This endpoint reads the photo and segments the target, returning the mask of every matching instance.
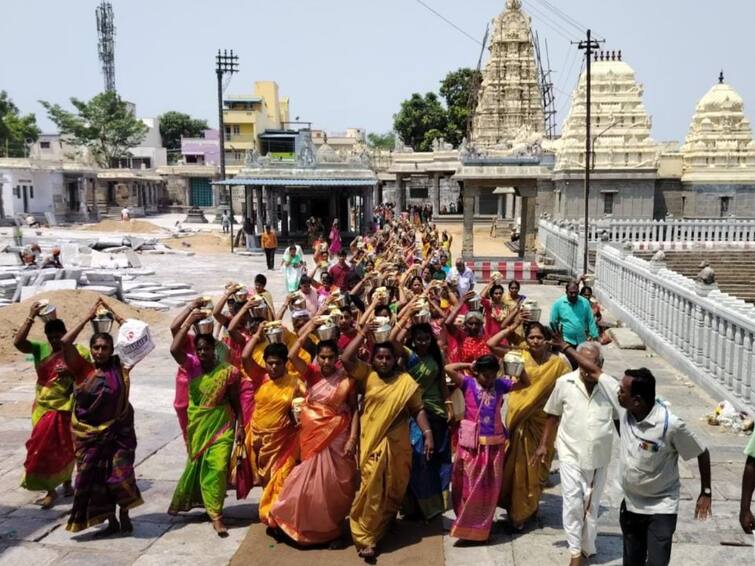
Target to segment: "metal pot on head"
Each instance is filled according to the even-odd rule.
[[[212,334],[214,327],[214,319],[210,317],[198,320],[195,325],[195,330],[197,335],[204,334]]]
[[[481,304],[481,299],[480,295],[476,295],[465,301],[468,306],[470,310],[476,311],[480,310]]]
[[[539,322],[542,310],[536,300],[532,299],[526,299],[522,304],[522,311],[526,313],[529,321],[534,322]]]
[[[252,315],[256,318],[267,318],[268,306],[266,302],[263,300],[256,303],[251,309]]]
[[[389,341],[389,339],[392,328],[390,324],[383,324],[377,328],[374,332],[374,337],[376,345],[382,343]]]
[[[39,309],[38,316],[46,323],[52,320],[57,319],[56,308],[54,305],[48,304]]]
[[[101,314],[92,319],[91,322],[94,334],[103,333],[109,334],[112,328],[113,322],[112,314],[108,313],[106,314]]]
[[[321,341],[330,340],[336,340],[338,333],[338,329],[336,325],[332,323],[327,323],[317,328],[317,335]]]
[[[432,316],[430,310],[422,310],[417,312],[413,316],[413,320],[414,324],[430,324]]]
[[[276,327],[272,328],[265,329],[265,335],[269,343],[283,343],[283,329],[280,327]]]
[[[511,351],[504,356],[504,373],[509,376],[518,377],[520,376],[524,368],[524,361],[521,355],[517,352]]]

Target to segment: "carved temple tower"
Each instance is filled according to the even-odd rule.
[[[477,149],[507,148],[517,136],[537,134],[544,137],[544,113],[529,17],[522,11],[521,0],[507,0],[506,8],[493,22],[493,29],[489,47],[490,57],[483,72],[483,79],[473,120],[471,138],[472,145]]]

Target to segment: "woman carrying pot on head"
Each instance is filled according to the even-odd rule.
[[[487,343],[489,338],[485,332],[483,312],[476,310],[468,310],[464,316],[461,327],[457,326],[457,317],[468,300],[473,299],[476,295],[474,291],[468,291],[451,311],[445,322],[449,339],[455,346],[450,361],[472,363],[479,357],[490,353]]]
[[[135,451],[137,443],[134,427],[134,411],[129,401],[130,371],[115,354],[112,334],[97,331],[90,340],[91,361],[82,356],[75,344],[75,340],[88,322],[101,316],[100,308],[106,309],[120,326],[124,321],[104,301],[100,300],[93,305],[86,317],[62,338],[63,350],[66,363],[75,376],[72,424],[77,471],[74,489],[74,501],[66,529],[74,533],[108,520],[108,527],[97,534],[103,536],[119,533],[127,534],[134,531],[128,511],[143,503],[134,474]],[[116,519],[116,504],[120,510]]]
[[[357,353],[366,335],[366,326],[359,325],[357,338],[352,341],[342,355],[343,366],[352,379],[360,381],[363,392],[363,407],[360,422],[359,471],[361,480],[359,490],[350,509],[350,524],[353,540],[361,557],[373,561],[377,552],[376,548],[402,504],[410,478],[412,451],[409,435],[409,417],[413,417],[419,426],[425,443],[425,458],[431,459],[434,451],[434,437],[423,405],[420,385],[408,374],[400,370],[394,346],[381,335],[383,342],[376,343],[370,365],[358,360]],[[376,329],[372,326],[373,337]]]
[[[24,474],[21,487],[33,491],[45,491],[46,495],[38,501],[43,509],[51,509],[57,497],[56,487],[62,483],[65,497],[73,495],[71,480],[74,463],[74,450],[71,434],[71,414],[73,402],[74,377],[64,358],[62,340],[67,328],[62,320],[54,318],[54,308],[41,302],[33,302],[28,316],[15,336],[14,345],[19,352],[32,355],[37,376],[34,402],[32,408],[32,433],[26,444],[27,456],[24,465]],[[28,336],[37,315],[48,317],[43,327],[47,342],[29,341]],[[77,346],[81,356],[90,361],[88,350],[82,346]]]
[[[270,510],[277,500],[286,479],[299,458],[299,445],[298,430],[292,416],[293,398],[302,396],[302,386],[297,373],[288,372],[288,349],[285,343],[273,342],[265,345],[262,355],[265,371],[259,379],[255,379],[253,411],[249,425],[246,430],[244,442],[250,461],[255,483],[263,488],[258,510],[260,521],[267,525],[274,526],[269,517]],[[256,364],[252,357],[255,348],[264,341],[263,330],[271,332],[276,326],[260,326],[245,347],[242,356],[243,367],[247,375],[256,375]]]
[[[171,346],[171,354],[187,375],[189,382],[187,445],[189,459],[175,490],[168,512],[172,515],[198,507],[204,507],[217,534],[222,537],[229,536],[221,515],[227,488],[228,466],[234,442],[235,430],[238,442],[243,442],[244,436],[243,418],[240,402],[240,377],[237,369],[225,362],[219,362],[216,355],[216,339],[209,333],[196,335],[191,350],[188,346],[188,334],[192,325],[205,317],[201,310],[194,310],[182,325]]]
[[[174,406],[185,443],[188,439],[188,417],[189,395],[189,378],[183,367],[179,365],[176,374],[176,386],[174,400]],[[170,327],[171,335],[174,339],[179,332],[184,323],[194,311],[208,305],[206,297],[198,297],[181,310],[172,322]],[[229,350],[227,345],[221,341],[215,341],[215,354],[218,362],[229,360]],[[195,353],[194,334],[188,333],[185,339],[185,352],[190,353]]]
[[[515,528],[521,529],[526,521],[536,514],[542,490],[547,480],[554,451],[554,438],[550,443],[544,464],[539,458],[535,466],[528,465],[538,447],[547,418],[544,408],[558,378],[571,371],[571,366],[565,358],[552,352],[550,342],[550,330],[538,322],[528,322],[524,312],[519,312],[515,320],[489,341],[491,348],[496,351],[497,343],[506,338],[512,339],[517,327],[525,323],[525,341],[521,343],[521,357],[531,386],[513,393],[509,396],[506,426],[509,432],[509,447],[504,468],[501,503],[508,511],[509,519]]]
[[[302,247],[296,244],[292,244],[287,247],[282,259],[282,263],[285,283],[287,292],[291,293],[297,290],[299,286],[299,282],[302,275],[305,271]]]
[[[355,455],[358,444],[357,394],[354,384],[338,361],[339,350],[334,340],[322,340],[317,345],[316,363],[307,364],[297,355],[305,338],[300,337],[289,352],[289,361],[296,366],[307,385],[307,394],[299,415],[301,461],[287,477],[277,501],[270,510],[270,525],[274,524],[298,544],[308,545],[328,543],[339,539],[355,493],[356,479]],[[319,321],[311,321],[303,335],[312,332]]]
[[[397,350],[401,352],[408,372],[421,388],[423,405],[433,437],[434,453],[430,459],[426,459],[424,438],[420,426],[414,419],[410,419],[410,437],[413,451],[410,481],[403,507],[405,515],[419,516],[428,521],[445,512],[451,477],[451,442],[448,423],[454,419],[453,407],[443,371],[444,359],[430,324],[426,322],[413,323],[407,332],[407,325],[418,313],[418,309],[406,313],[393,330],[391,337]]]
[[[526,388],[530,384],[526,372],[522,371],[516,382],[506,377],[498,377],[500,366],[497,357],[489,354],[479,358],[473,363],[459,363],[446,365],[445,372],[464,395],[465,417],[461,422],[453,469],[453,504],[456,517],[449,535],[463,540],[486,541],[489,537],[495,512],[501,492],[506,446],[508,435],[501,418],[501,408],[506,394]]]

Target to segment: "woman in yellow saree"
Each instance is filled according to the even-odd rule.
[[[188,349],[187,336],[190,326],[204,316],[200,310],[194,310],[174,338],[170,353],[186,374],[188,383],[187,430],[186,440],[189,459],[175,490],[168,512],[172,514],[198,507],[204,507],[212,522],[213,527],[220,537],[227,537],[228,533],[222,519],[223,506],[227,488],[228,466],[234,439],[234,429],[237,421],[241,423],[243,418],[239,397],[239,373],[237,369],[225,362],[218,362],[216,355],[216,342],[212,334],[200,334],[194,338],[192,351]],[[243,426],[239,424],[238,430],[243,442]]]
[[[360,446],[359,467],[361,483],[350,513],[350,524],[353,540],[361,557],[369,561],[376,557],[376,548],[402,504],[410,478],[412,454],[409,432],[409,416],[414,417],[422,432],[425,445],[425,457],[431,458],[434,448],[432,431],[423,406],[420,386],[408,373],[399,370],[393,345],[388,342],[374,344],[372,365],[357,360],[357,353],[365,337],[365,327],[360,325],[356,336],[342,354],[342,362],[349,375],[360,383],[363,394],[363,408],[360,423]]]
[[[301,383],[297,374],[287,371],[288,349],[286,345],[281,343],[270,343],[264,349],[263,356],[266,372],[261,378],[253,379],[254,393],[253,412],[244,443],[249,457],[255,483],[262,486],[263,490],[258,509],[260,521],[268,525],[271,506],[277,501],[285,480],[299,459],[299,436],[292,414],[293,399],[303,394]],[[246,345],[242,354],[242,361],[245,373],[250,376],[255,373],[255,364],[252,358],[252,354],[261,339],[263,325],[260,326],[252,338]]]
[[[530,466],[529,462],[538,447],[547,416],[543,409],[559,377],[571,371],[571,367],[567,360],[551,351],[549,330],[538,322],[528,322],[521,312],[513,323],[499,333],[491,342],[506,336],[512,341],[517,326],[525,323],[525,342],[521,344],[525,370],[530,379],[530,387],[509,394],[506,426],[509,431],[509,447],[504,466],[501,505],[507,510],[510,521],[516,529],[521,529],[526,521],[536,514],[542,490],[548,478],[551,463],[554,453],[554,440],[551,441],[545,463],[538,460],[536,466]]]

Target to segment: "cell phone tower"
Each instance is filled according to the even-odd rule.
[[[112,92],[116,91],[115,84],[115,72],[114,55],[115,35],[114,16],[111,3],[103,0],[95,10],[96,14],[98,37],[98,50],[105,82],[105,90]]]

